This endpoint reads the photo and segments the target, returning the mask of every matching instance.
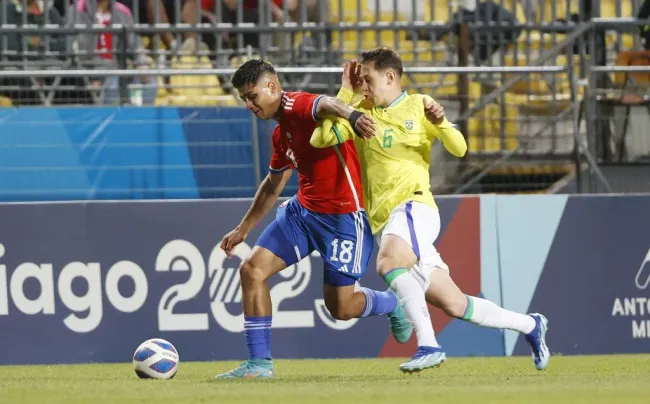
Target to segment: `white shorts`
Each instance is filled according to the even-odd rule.
[[[448,267],[444,262],[434,245],[440,231],[440,217],[438,209],[420,202],[410,201],[397,206],[391,213],[388,222],[375,238],[379,244],[382,237],[390,234],[398,236],[406,241],[416,254],[418,261],[411,271],[426,292],[429,286],[431,274],[437,270],[449,271]]]

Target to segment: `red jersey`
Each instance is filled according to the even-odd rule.
[[[314,148],[310,143],[310,138],[317,124],[315,113],[320,96],[304,92],[283,92],[281,102],[279,124],[275,129],[272,137],[273,151],[270,166],[271,172],[280,172],[290,168],[297,168],[299,180],[298,200],[303,207],[315,212],[329,214],[341,214],[354,212],[363,209],[363,198],[360,166],[354,143],[349,141],[337,146],[320,149]]]

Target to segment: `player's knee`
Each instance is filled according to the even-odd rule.
[[[402,261],[395,255],[389,253],[387,254],[383,254],[377,258],[377,265],[376,269],[379,275],[384,275],[389,272],[394,268],[405,267],[403,259]]]
[[[400,239],[398,243],[387,244],[391,247],[382,245],[378,254],[377,263],[377,271],[380,275],[384,275],[395,268],[411,268],[417,262],[417,258],[410,246]]]
[[[251,260],[247,258],[241,264],[239,269],[242,285],[266,281],[266,274],[264,270],[258,266],[255,265]]]
[[[462,299],[448,299],[442,302],[442,306],[441,308],[445,314],[451,317],[456,318],[462,318],[466,312],[467,302],[465,298]]]

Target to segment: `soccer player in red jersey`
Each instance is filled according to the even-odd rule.
[[[359,161],[352,141],[330,148],[317,149],[311,146],[310,139],[320,117],[333,116],[348,119],[359,136],[368,137],[375,135],[372,120],[336,98],[302,92],[287,92],[283,91],[273,66],[262,60],[251,60],[241,65],[230,80],[248,107],[259,119],[276,119],[279,123],[273,133],[273,151],[269,173],[260,186],[250,208],[239,225],[222,239],[221,247],[230,257],[234,248],[243,241],[263,216],[269,212],[295,169],[299,177],[299,190],[297,195],[280,205],[274,221],[264,230],[250,254],[242,263],[240,268],[245,326],[244,332],[249,350],[249,359],[235,369],[216,378],[246,378],[273,377],[275,373],[270,350],[270,333],[272,318],[271,299],[267,281],[271,276],[296,263],[315,251],[319,252],[325,263],[323,279],[325,304],[334,318],[342,320],[377,315],[387,314],[395,337],[400,342],[406,342],[412,333],[412,327],[392,291],[378,291],[354,285],[365,273],[373,248],[373,238],[364,207]]]

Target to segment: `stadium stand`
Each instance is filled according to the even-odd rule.
[[[339,75],[313,71],[315,67],[340,67],[343,61],[357,56],[361,50],[381,45],[398,49],[407,67],[425,69],[415,73],[407,70],[402,81],[409,92],[426,92],[445,104],[449,114],[467,132],[470,154],[459,164],[439,158],[450,167],[433,174],[441,192],[547,192],[557,180],[584,169],[586,152],[597,161],[612,154],[623,158],[627,140],[643,138],[629,131],[630,123],[646,117],[635,112],[647,106],[648,72],[590,74],[590,66],[648,66],[648,55],[642,48],[643,30],[633,24],[643,2],[639,0],[511,0],[451,1],[429,0],[405,1],[381,0],[258,0],[7,0],[0,4],[0,65],[4,76],[0,77],[0,107],[76,105],[125,105],[180,107],[242,107],[229,83],[229,73],[248,57],[263,56],[282,67],[299,67],[305,71],[282,75],[286,88],[335,94]],[[618,19],[622,23],[583,30],[579,36],[571,36],[598,17]],[[615,106],[624,106],[622,138],[606,127],[616,120]],[[107,76],[91,74],[96,69],[139,70],[143,75]],[[636,103],[611,94],[636,86]],[[9,75],[23,71],[39,71],[48,69],[47,75]],[[62,75],[57,72],[73,69],[81,72],[77,75]],[[609,104],[595,101],[602,89]],[[467,74],[452,70],[458,66],[474,70]],[[502,71],[509,68],[530,68],[529,72]],[[576,152],[580,138],[590,144]],[[181,74],[166,74],[167,69],[178,70]],[[592,48],[602,40],[605,49]],[[597,78],[607,76],[607,84]],[[194,74],[198,68],[206,74]],[[96,26],[106,26],[104,33]]]

